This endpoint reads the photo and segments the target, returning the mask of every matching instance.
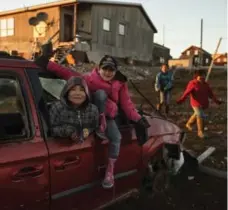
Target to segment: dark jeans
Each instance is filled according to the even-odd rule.
[[[107,137],[109,141],[109,158],[113,158],[116,159],[119,155],[120,146],[121,140],[121,134],[116,123],[114,119],[107,119],[106,117],[107,123],[107,127],[105,132]],[[105,91],[103,90],[98,90],[93,94],[92,99],[93,97],[93,103],[98,107],[99,113],[104,113],[105,111],[105,106],[107,98],[107,95]]]

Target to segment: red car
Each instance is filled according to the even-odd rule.
[[[184,162],[180,159],[180,144],[183,136],[178,126],[157,116],[147,116],[152,127],[147,132],[134,127],[134,125],[122,118],[119,123],[122,136],[122,143],[119,158],[115,170],[115,186],[112,190],[102,189],[101,182],[105,171],[107,156],[107,145],[91,134],[83,144],[73,144],[65,140],[52,138],[49,131],[49,121],[48,110],[50,103],[58,99],[65,81],[58,78],[46,71],[39,68],[31,61],[9,58],[0,58],[0,209],[15,210],[23,209],[30,210],[86,210],[99,209],[112,204],[121,199],[126,198],[139,191],[148,175],[156,175],[159,171],[159,164],[171,162],[182,163],[173,170],[177,171]]]

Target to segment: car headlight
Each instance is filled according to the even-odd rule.
[[[180,145],[178,144],[170,144],[166,143],[164,146],[165,150],[166,148],[166,153],[165,151],[167,158],[169,158],[176,159],[176,160],[180,159],[180,151],[181,153]]]
[[[172,144],[165,144],[163,150],[163,158],[169,171],[172,175],[176,175],[184,163],[184,157],[182,151],[181,153],[180,145]]]

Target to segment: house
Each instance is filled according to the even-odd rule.
[[[193,67],[192,62],[193,64],[192,59],[192,58],[181,59],[177,58],[179,59],[171,59],[168,61],[168,65],[171,67],[176,67],[187,68],[191,68]]]
[[[194,66],[198,66],[198,65],[202,66],[206,66],[210,65],[210,63],[212,59],[212,55],[208,52],[206,50],[202,49],[199,47],[192,45],[181,53],[180,59],[191,59],[192,61],[192,65]]]
[[[223,66],[227,65],[227,53],[222,53],[224,54],[219,54],[213,55],[214,61],[214,65],[219,66]]]
[[[92,59],[97,60],[102,56],[106,54],[121,58],[131,57],[137,60],[148,61],[152,61],[152,55],[154,34],[158,32],[156,28],[143,7],[141,3],[131,3],[114,1],[86,0],[64,0],[60,1],[8,11],[0,12],[0,50],[5,50],[10,52],[16,50],[25,57],[29,58],[35,49],[55,34],[53,41],[55,47],[64,46],[71,44],[75,44],[76,50],[86,52]]]
[[[157,43],[154,43],[153,54],[153,65],[155,66],[159,66],[163,63],[168,63],[168,60],[171,59],[170,50],[169,48],[164,46],[165,45],[161,45]]]
[[[173,66],[187,68],[191,68],[199,66],[209,66],[211,62],[212,58],[212,56],[210,53],[203,49],[201,51],[201,48],[193,45],[191,46],[182,52],[180,57],[176,59],[170,59],[168,63],[169,63],[170,66]]]

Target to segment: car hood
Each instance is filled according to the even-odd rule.
[[[158,116],[148,116],[146,117],[150,125],[150,127],[148,130],[148,136],[149,138],[154,137],[162,137],[165,144],[166,143],[175,143],[173,144],[179,143],[179,135],[180,135],[182,131],[179,126],[178,126],[174,123],[173,122]]]

